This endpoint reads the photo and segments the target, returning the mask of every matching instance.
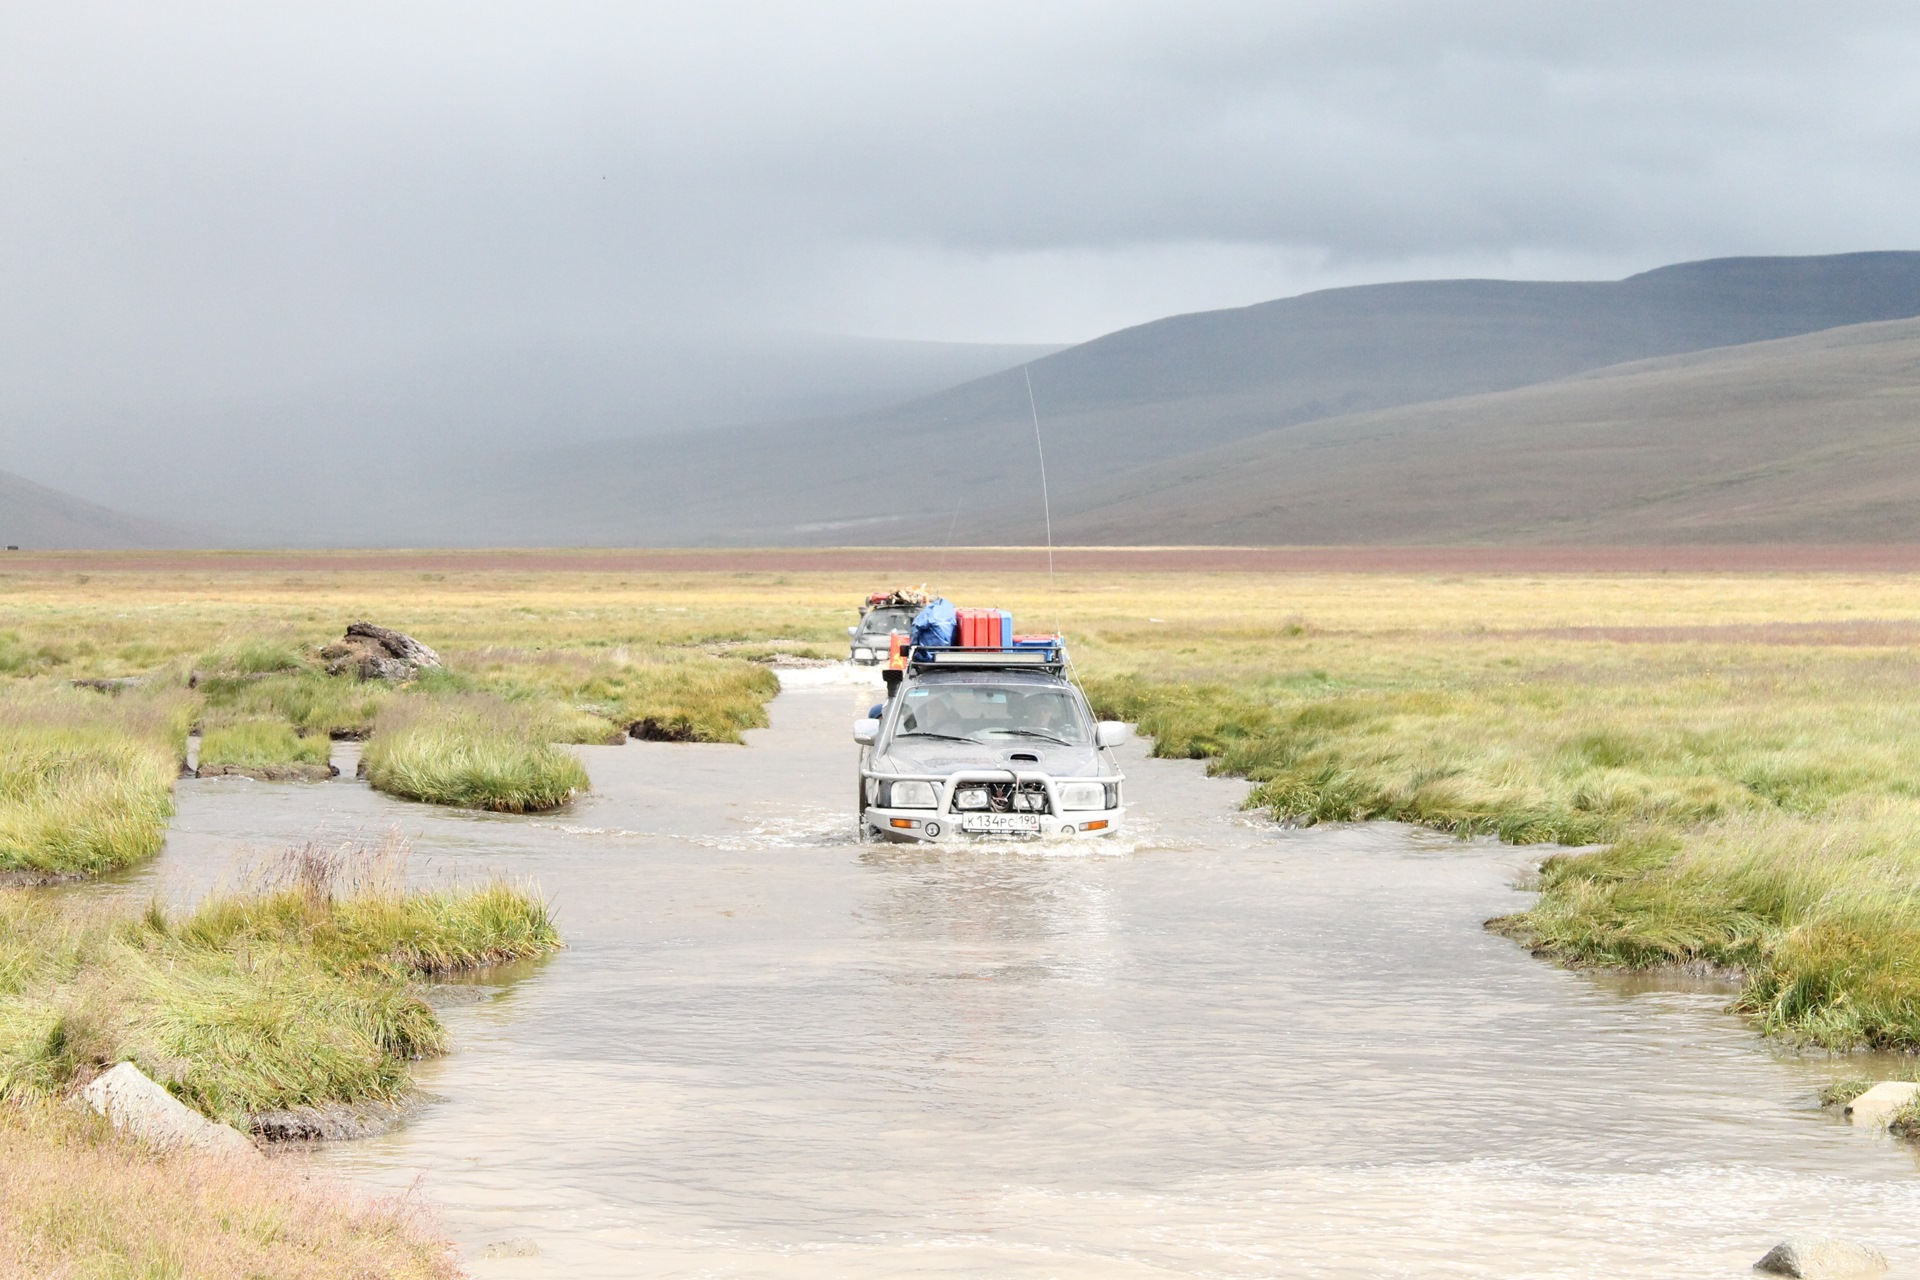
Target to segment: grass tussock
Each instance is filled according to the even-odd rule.
[[[142,862],[160,849],[173,808],[172,787],[184,760],[190,704],[176,691],[135,692],[112,698],[79,690],[28,685],[0,691],[0,870],[56,876],[94,874]]]
[[[251,770],[269,770],[289,766],[326,767],[329,761],[332,743],[326,736],[316,734],[300,735],[284,720],[261,717],[216,720],[203,726],[198,758],[201,766],[229,766]]]
[[[303,736],[366,737],[381,710],[394,694],[391,687],[379,682],[363,682],[351,676],[330,676],[314,671],[271,674],[257,679],[228,676],[205,677],[197,688],[211,714],[236,719],[278,719]]]
[[[1920,1043],[1920,894],[1920,801],[1904,798],[1853,801],[1815,819],[1780,811],[1751,813],[1686,833],[1641,833],[1594,855],[1550,859],[1544,866],[1540,906],[1503,926],[1537,947],[1576,962],[1641,967],[1699,962],[1743,969],[1748,982],[1738,1003],[1766,1029],[1834,1047],[1908,1048]]]
[[[536,712],[490,695],[473,694],[449,697],[396,699],[382,714],[363,756],[364,775],[375,788],[403,798],[438,804],[513,813],[533,812],[556,808],[590,785],[585,769],[573,755],[550,741],[542,717]]]
[[[409,1088],[408,1060],[444,1051],[445,1030],[414,988],[422,978],[541,954],[559,945],[546,905],[522,889],[497,883],[467,889],[409,890],[404,885],[404,851],[312,846],[294,851],[253,890],[213,896],[188,912],[174,913],[155,905],[137,916],[107,906],[84,911],[26,890],[0,894],[0,1095],[15,1100],[56,1096],[116,1062],[130,1061],[202,1113],[244,1127],[255,1112],[402,1100]]]
[[[735,658],[675,652],[645,651],[621,645],[605,651],[530,650],[494,647],[451,654],[449,661],[485,688],[519,702],[546,698],[590,719],[571,729],[557,725],[552,741],[603,742],[609,732],[646,724],[643,735],[685,741],[740,743],[742,731],[767,725],[765,705],[779,690],[778,679],[764,666]]]
[[[453,1254],[417,1201],[405,1198],[374,1199],[290,1172],[284,1164],[225,1160],[184,1151],[157,1156],[84,1111],[43,1103],[0,1105],[0,1200],[7,1218],[0,1232],[0,1277],[57,1280],[64,1277],[191,1278],[195,1280],[250,1280],[270,1276],[286,1280],[454,1280],[460,1273]]]

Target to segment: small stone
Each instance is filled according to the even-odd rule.
[[[163,1150],[185,1147],[220,1154],[258,1156],[258,1150],[246,1136],[229,1126],[209,1120],[185,1105],[129,1062],[122,1062],[87,1085],[81,1092],[86,1101],[118,1129],[128,1132],[154,1147]]]
[[[1920,1092],[1920,1082],[1885,1081],[1876,1084],[1849,1102],[1845,1108],[1845,1115],[1855,1126],[1885,1127],[1894,1114],[1913,1101]]]
[[[521,1237],[490,1243],[482,1249],[482,1256],[488,1258],[513,1258],[538,1256],[540,1251],[536,1242],[530,1238]]]
[[[1869,1247],[1823,1237],[1793,1237],[1777,1245],[1754,1265],[1753,1270],[1766,1274],[1795,1277],[1805,1280],[1846,1280],[1850,1278],[1875,1276],[1887,1271],[1887,1261],[1880,1252]]]

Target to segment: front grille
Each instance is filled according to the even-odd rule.
[[[1045,785],[1037,781],[1017,782],[964,783],[955,789],[955,803],[951,810],[956,813],[973,812],[1051,814]],[[958,794],[964,790],[984,790],[987,794],[987,809],[960,810],[957,803]]]

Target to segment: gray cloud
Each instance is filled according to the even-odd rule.
[[[1239,304],[1325,285],[1439,275],[1611,276],[1687,257],[1908,247],[1920,190],[1920,11],[1898,3],[1275,3],[711,3],[72,3],[0,7],[0,437],[17,456],[27,436],[127,406],[243,397],[417,356],[676,331],[797,329],[970,340],[1070,340],[1177,310]]]
[[[50,345],[140,342],[162,316],[184,334],[251,332],[378,348],[430,332],[666,323],[901,330],[919,336],[1073,338],[1179,306],[1233,303],[1314,284],[1460,269],[1614,269],[1712,253],[1813,251],[1903,244],[1915,195],[1917,13],[1896,4],[1274,4],[812,4],[12,5],[0,17],[4,262],[7,329]]]

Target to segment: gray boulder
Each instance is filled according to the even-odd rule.
[[[160,1150],[187,1148],[218,1154],[256,1156],[260,1153],[247,1137],[229,1126],[211,1121],[186,1106],[129,1062],[124,1061],[86,1085],[81,1096],[117,1128]]]
[[[434,650],[403,633],[367,622],[353,622],[348,625],[343,639],[323,648],[319,653],[330,675],[356,674],[363,680],[405,681],[414,678],[421,669],[442,667],[442,661]]]
[[[1879,1275],[1887,1270],[1888,1264],[1884,1256],[1873,1248],[1828,1238],[1807,1236],[1791,1238],[1777,1245],[1753,1265],[1753,1270],[1766,1274],[1801,1278],[1801,1280],[1848,1280]]]

